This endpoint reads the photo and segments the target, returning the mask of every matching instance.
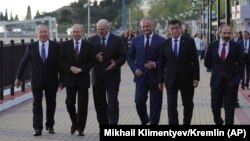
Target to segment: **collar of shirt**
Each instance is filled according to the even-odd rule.
[[[76,46],[76,42],[78,42],[78,46],[79,50],[80,50],[82,42],[82,39],[78,39],[80,40],[74,40],[74,48]]]
[[[104,36],[105,38],[105,44],[106,44],[109,37],[110,36],[110,32],[109,32]],[[99,35],[101,41],[102,43],[102,37]]]
[[[151,45],[152,38],[154,33],[152,32],[149,36],[149,45]],[[147,37],[148,36],[144,34],[144,45],[146,45]]]
[[[222,48],[223,48],[223,44],[226,44],[225,48],[226,52],[226,57],[229,51],[229,41],[227,42],[223,41],[225,40],[220,39],[219,45],[219,49],[218,52],[219,56],[221,56]]]
[[[177,40],[177,47],[179,48],[180,41],[181,37],[181,35],[179,35],[179,37],[175,39],[175,38],[172,37],[172,48],[174,49],[175,40]]]
[[[148,35],[150,40],[151,40],[154,33],[153,32],[149,35]],[[144,34],[145,41],[147,39],[147,35]]]
[[[43,42],[39,41],[39,52],[41,56],[42,44],[44,44],[45,51],[46,57],[46,59],[48,55],[49,41],[48,39],[47,41]]]
[[[42,47],[42,44],[46,45],[44,46],[46,50],[47,47],[48,49],[49,43],[49,41],[48,40],[44,42],[39,41],[39,47]]]

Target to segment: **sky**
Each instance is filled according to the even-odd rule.
[[[33,18],[36,14],[37,10],[39,10],[40,14],[43,12],[50,12],[58,9],[62,7],[62,6],[69,5],[73,2],[77,1],[79,0],[0,0],[0,12],[2,12],[5,16],[5,11],[7,7],[8,17],[9,18],[10,18],[10,14],[12,11],[12,15],[14,19],[16,14],[17,16],[18,14],[19,20],[23,20],[26,16],[27,12],[27,8],[30,4],[32,16]]]

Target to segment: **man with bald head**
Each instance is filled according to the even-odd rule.
[[[97,119],[100,125],[103,124],[109,124],[114,125],[118,124],[119,116],[119,104],[118,99],[119,87],[121,79],[121,66],[125,63],[126,59],[126,50],[122,38],[109,32],[109,23],[106,19],[102,19],[97,22],[97,28],[98,34],[90,38],[90,43],[94,46],[95,50],[95,58],[96,62],[92,72],[93,91],[94,97],[94,102],[97,114]]]
[[[238,88],[241,78],[243,78],[244,71],[243,56],[244,52],[242,48],[235,42],[230,40],[231,32],[230,25],[221,25],[219,29],[219,33],[220,39],[210,43],[205,56],[204,64],[208,69],[212,69],[211,79],[210,83],[211,91],[211,105],[214,121],[216,125],[222,125],[224,122],[221,116],[221,108],[224,101],[225,117],[225,124],[230,125],[234,124],[234,119],[235,105],[237,97],[238,92]]]
[[[92,46],[87,42],[83,40],[84,31],[80,24],[74,24],[71,31],[72,39],[68,41],[64,42],[60,50],[59,59],[60,66],[62,67],[64,73],[63,82],[66,88],[66,106],[72,123],[71,128],[71,134],[74,134],[77,129],[80,136],[84,136],[84,131],[86,124],[88,108],[88,90],[90,86],[90,77],[89,73],[94,64],[94,50]],[[77,108],[75,107],[76,103],[77,98]],[[78,96],[78,98],[75,97]]]
[[[33,127],[35,131],[34,136],[41,136],[43,127],[43,113],[42,102],[43,94],[45,95],[46,105],[46,129],[49,133],[54,134],[54,126],[55,122],[54,118],[56,106],[56,93],[59,85],[58,76],[58,62],[59,44],[53,41],[49,40],[49,30],[47,26],[42,24],[37,27],[37,34],[39,40],[33,43],[29,44],[23,57],[21,61],[17,72],[15,84],[18,88],[20,85],[20,80],[22,80],[22,76],[29,61],[32,67],[31,72],[32,72],[31,79],[33,98]]]

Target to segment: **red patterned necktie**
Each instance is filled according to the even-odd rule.
[[[148,35],[146,36],[147,38],[145,46],[145,53],[147,54],[149,52],[150,48],[149,43],[149,39],[150,37]]]
[[[226,44],[225,43],[223,44],[222,45],[221,57],[223,64],[225,62],[226,56]]]

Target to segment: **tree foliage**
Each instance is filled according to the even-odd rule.
[[[26,20],[32,19],[31,12],[31,7],[29,5],[27,8]]]

